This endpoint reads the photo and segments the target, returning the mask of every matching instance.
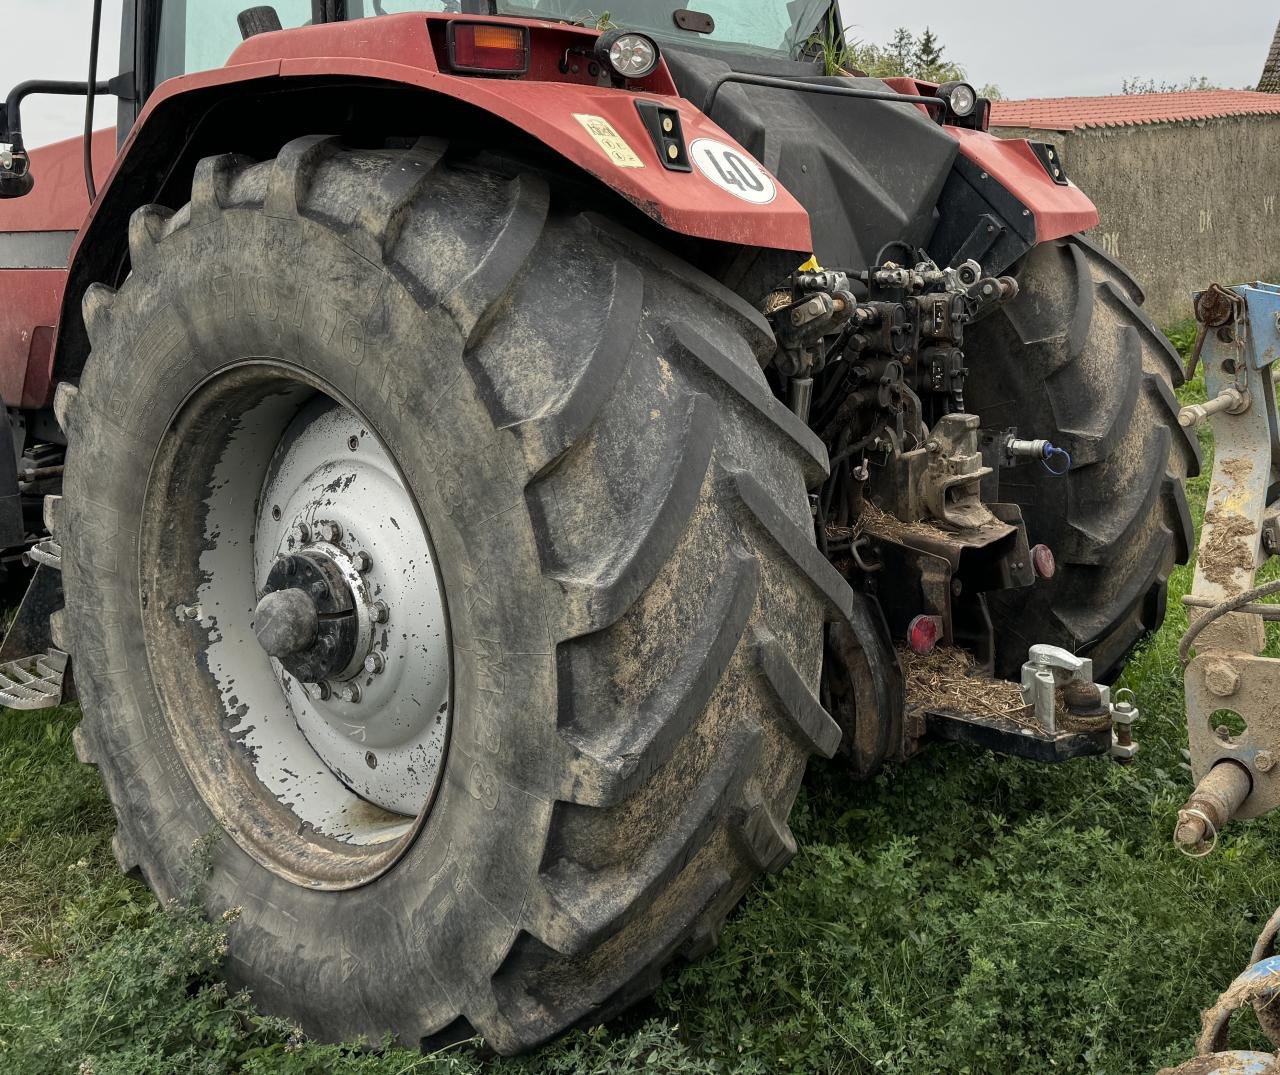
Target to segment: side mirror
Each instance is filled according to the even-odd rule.
[[[38,94],[70,96],[87,96],[103,94],[118,94],[130,76],[121,76],[108,82],[68,82],[37,80],[21,83],[10,91],[3,105],[4,113],[0,120],[0,199],[18,198],[30,193],[35,184],[21,130],[21,103],[27,96]],[[86,181],[90,191],[90,202],[94,199],[90,161],[90,141],[86,139],[85,147],[86,167]]]
[[[9,135],[0,129],[0,199],[9,199],[23,197],[34,188],[34,178],[30,171],[30,162],[19,138],[16,143],[8,141]]]

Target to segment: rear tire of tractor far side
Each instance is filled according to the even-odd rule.
[[[1056,556],[1057,574],[1029,588],[990,595],[998,673],[1015,680],[1032,644],[1049,643],[1093,659],[1095,676],[1109,682],[1119,675],[1134,643],[1163,623],[1169,574],[1190,556],[1194,535],[1183,483],[1200,471],[1197,439],[1177,424],[1179,406],[1172,391],[1184,381],[1178,354],[1142,310],[1143,293],[1126,271],[1081,236],[1044,244],[1029,253],[1016,272],[1022,290],[1017,298],[967,333],[965,349],[971,373],[965,394],[986,429],[1018,428],[1019,436],[1048,439],[1069,452],[1074,463],[1066,477],[1056,477],[1035,461],[1001,472],[1001,499],[1021,505],[1031,543],[1048,545]]]

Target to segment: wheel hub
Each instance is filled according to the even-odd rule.
[[[359,627],[355,606],[356,599],[338,564],[316,551],[280,557],[269,572],[264,595],[255,610],[254,628],[257,639],[269,656],[276,658],[290,675],[305,683],[320,683],[343,673],[351,666],[357,650]]]
[[[343,784],[370,802],[396,813],[415,816],[431,796],[443,762],[450,693],[450,651],[446,616],[433,550],[413,501],[385,450],[352,412],[331,405],[306,407],[287,430],[273,458],[260,498],[254,545],[257,604],[253,614],[253,634],[268,657],[293,716],[309,744]]]

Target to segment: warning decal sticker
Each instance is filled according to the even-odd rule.
[[[613,164],[620,168],[645,168],[644,164],[619,132],[604,117],[588,114],[574,114],[574,117],[600,147]]]

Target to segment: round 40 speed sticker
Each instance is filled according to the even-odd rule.
[[[760,205],[772,203],[777,195],[777,186],[772,177],[748,154],[740,149],[712,138],[698,138],[690,146],[690,156],[698,170],[717,187],[749,203]]]

